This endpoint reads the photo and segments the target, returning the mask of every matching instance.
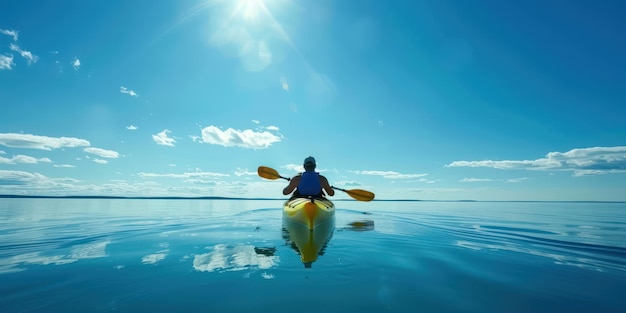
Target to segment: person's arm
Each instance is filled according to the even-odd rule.
[[[334,191],[330,185],[328,181],[324,176],[320,175],[320,179],[322,187],[326,193],[330,196],[334,196],[335,192]]]
[[[291,179],[288,185],[283,190],[283,195],[287,195],[291,193],[295,190],[298,185],[300,181],[301,176],[299,174]]]

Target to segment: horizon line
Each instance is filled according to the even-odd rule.
[[[0,198],[45,199],[108,199],[163,200],[244,200],[267,201],[285,200],[289,198],[268,198],[246,197],[201,196],[199,197],[173,196],[121,196],[91,195],[61,195],[57,196],[49,195],[22,195],[0,194]],[[539,203],[543,202],[588,203],[626,203],[626,200],[538,200],[482,200],[460,199],[435,200],[429,199],[375,199],[371,202],[534,202]],[[352,199],[329,199],[332,201],[359,201]]]

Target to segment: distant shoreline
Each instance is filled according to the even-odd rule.
[[[283,201],[288,198],[256,198],[234,197],[209,196],[197,197],[153,196],[57,196],[35,195],[4,195],[0,194],[0,198],[29,199],[116,199],[139,200],[243,200],[266,201]],[[412,199],[374,199],[373,202],[478,202],[508,202],[531,203],[626,203],[626,201],[604,201],[582,200],[434,200]],[[357,201],[352,199],[332,199],[332,201]]]

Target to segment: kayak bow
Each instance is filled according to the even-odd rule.
[[[292,222],[296,222],[307,226],[310,231],[315,230],[318,226],[327,222],[334,221],[335,211],[334,204],[330,200],[323,198],[296,197],[288,200],[284,203],[283,216],[286,219]]]

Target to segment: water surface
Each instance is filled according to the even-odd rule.
[[[626,288],[626,203],[494,202],[375,202],[337,201],[336,227],[317,260],[307,269],[282,226],[281,201],[221,200],[48,199],[0,199],[0,307],[3,312],[179,312],[249,312],[256,309],[265,312],[553,312],[626,312],[623,293]],[[374,227],[352,227],[366,222]]]

